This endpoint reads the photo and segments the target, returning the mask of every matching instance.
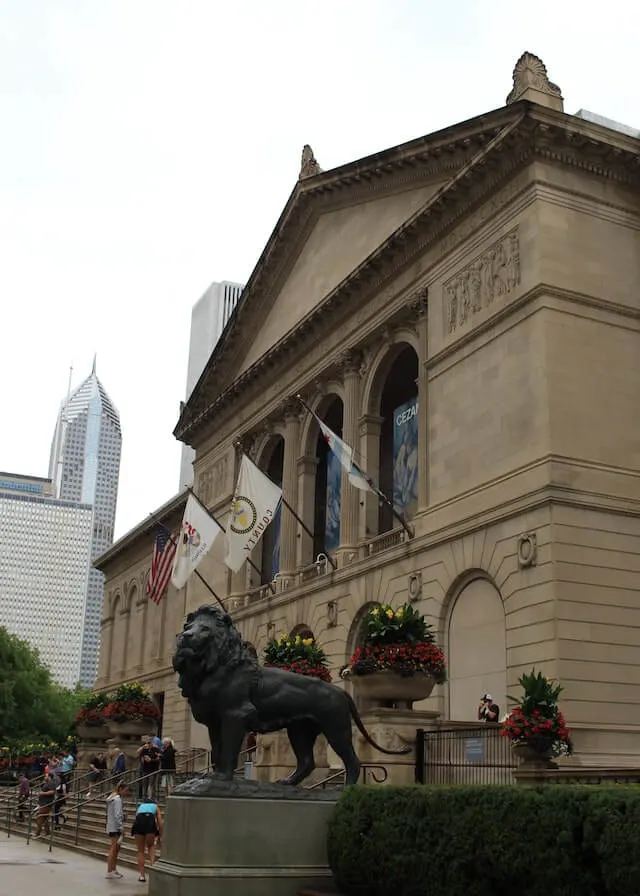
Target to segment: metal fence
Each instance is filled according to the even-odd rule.
[[[508,739],[500,735],[500,728],[496,726],[477,726],[470,728],[460,727],[430,730],[418,729],[416,735],[416,758],[415,779],[417,783],[433,785],[469,785],[514,784],[513,772],[517,767],[517,762]]]

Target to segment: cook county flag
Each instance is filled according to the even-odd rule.
[[[377,490],[370,479],[353,460],[353,449],[339,438],[324,422],[314,414],[329,448],[336,456],[347,474],[349,481],[354,487],[365,491],[369,490],[377,493]]]
[[[218,525],[194,496],[189,494],[185,509],[181,530],[178,537],[178,544],[175,556],[171,581],[176,588],[183,587],[191,575],[211,548],[217,538],[224,530]]]
[[[273,521],[282,497],[282,490],[265,475],[258,468],[247,456],[243,455],[231,510],[231,517],[226,533],[228,550],[225,564],[235,572],[239,570],[258,543],[268,525]]]

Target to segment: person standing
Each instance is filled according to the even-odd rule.
[[[162,742],[161,767],[162,780],[167,796],[171,794],[173,787],[173,782],[176,769],[176,752],[173,740],[169,737],[165,737]]]
[[[142,746],[138,748],[137,753],[140,763],[140,771],[139,790],[138,797],[140,801],[147,799],[154,799],[157,787],[157,778],[160,766],[160,752],[154,744],[152,737],[147,737]]]
[[[87,799],[91,798],[93,788],[96,787],[97,792],[100,793],[102,782],[105,776],[107,765],[104,755],[101,751],[90,761],[89,781],[89,785],[87,793]]]
[[[53,810],[53,819],[55,827],[59,828],[62,824],[66,824],[66,816],[63,811],[66,804],[67,796],[67,783],[64,775],[61,775],[58,779],[55,790],[56,792]]]
[[[107,818],[106,829],[109,839],[109,850],[107,860],[107,879],[119,879],[124,876],[117,869],[117,860],[124,833],[124,809],[122,799],[128,790],[125,783],[120,781],[107,799]]]
[[[51,811],[56,795],[56,787],[53,773],[49,773],[45,778],[42,784],[38,799],[38,809],[36,817],[36,826],[34,838],[41,837],[43,826],[45,835],[49,836],[51,832],[50,825],[50,817]]]
[[[25,808],[28,812],[29,807],[28,806],[30,794],[30,783],[28,778],[24,772],[20,777],[19,783],[18,798],[17,817],[19,821],[24,821]]]
[[[155,861],[155,853],[156,841],[160,842],[163,831],[163,821],[159,806],[154,802],[141,802],[138,807],[131,832],[135,839],[137,851],[137,862],[139,874],[138,882],[146,882],[145,869],[145,852],[148,853],[149,865],[153,865]]]
[[[116,747],[113,752],[114,761],[112,771],[112,777],[114,780],[114,786],[123,779],[126,771],[126,761],[125,754],[120,749]]]
[[[499,706],[493,702],[491,694],[486,693],[481,699],[478,710],[478,720],[485,722],[499,722]]]

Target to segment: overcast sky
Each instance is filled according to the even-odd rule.
[[[325,170],[503,105],[517,58],[525,49],[541,56],[572,114],[582,107],[639,128],[637,33],[640,16],[632,0],[593,6],[583,1],[555,5],[459,0],[456,4],[418,0],[270,0],[0,0],[0,384],[1,408],[0,470],[46,477],[51,438],[60,401],[65,396],[70,364],[75,386],[88,375],[96,351],[98,375],[121,414],[123,444],[116,535],[123,534],[178,490],[180,447],[172,435],[185,385],[191,307],[214,279],[246,282],[298,176],[302,145],[309,142]]]

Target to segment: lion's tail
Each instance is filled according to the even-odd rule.
[[[386,749],[377,744],[366,729],[354,701],[350,695],[345,692],[348,699],[352,717],[356,725],[363,736],[373,748],[387,755],[404,755],[412,752],[412,747],[409,745],[404,748],[397,750]]]

